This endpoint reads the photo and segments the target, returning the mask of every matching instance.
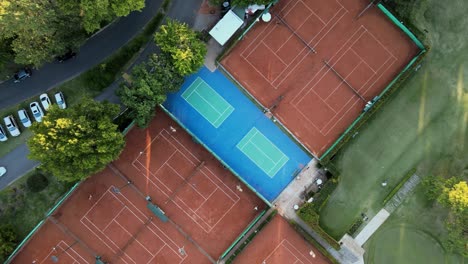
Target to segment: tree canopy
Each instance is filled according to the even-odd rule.
[[[153,54],[146,63],[141,64],[133,69],[130,82],[122,85],[118,92],[118,94],[123,104],[128,107],[131,112],[134,119],[139,127],[145,127],[148,125],[155,113],[155,108],[166,100],[166,93],[178,90],[183,82],[183,77],[174,70],[168,58],[163,55],[159,56]]]
[[[44,119],[41,123],[35,122],[31,128],[33,135],[28,142],[31,159],[39,160],[43,169],[50,172],[60,180],[64,181],[71,182],[83,179],[105,168],[106,165],[117,158],[123,149],[125,143],[122,135],[117,129],[117,125],[112,123],[113,118],[119,113],[119,106],[107,102],[101,103],[95,101],[91,99],[84,99],[81,103],[64,110],[59,109],[55,106],[51,107]]]
[[[172,20],[168,20],[166,25],[161,26],[159,30],[155,34],[155,41],[163,53],[167,53],[173,61],[173,65],[180,75],[186,76],[195,72],[203,65],[205,56],[207,51],[205,43],[198,38],[198,33],[189,28],[187,24]]]
[[[0,256],[5,257],[9,255],[15,248],[17,244],[16,234],[12,226],[4,224],[0,226]]]
[[[77,48],[86,39],[86,34],[98,30],[104,22],[108,22],[116,17],[128,15],[131,11],[140,10],[144,7],[144,0],[79,0],[75,1],[63,0],[1,0],[0,5],[0,40],[4,43],[10,43],[8,49],[15,54],[14,61],[19,64],[39,66],[45,62],[51,60],[53,56],[65,53],[67,49]]]
[[[423,184],[427,198],[430,200],[436,200],[441,205],[449,209],[449,213],[445,223],[446,228],[448,232],[448,239],[443,242],[444,246],[449,250],[455,251],[468,258],[468,186],[466,181],[461,177],[455,177],[445,178],[438,176],[429,176],[424,179]]]

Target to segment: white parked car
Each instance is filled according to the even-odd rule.
[[[44,115],[44,114],[39,104],[40,103],[35,102],[31,102],[33,103],[30,103],[30,108],[34,118],[37,122],[41,122]]]
[[[21,109],[19,110],[18,111],[18,116],[20,121],[24,127],[30,127],[32,123],[26,110],[25,109]]]
[[[40,100],[43,107],[45,111],[49,111],[48,110],[51,105],[51,102],[47,94],[45,93],[44,93],[40,95]]]
[[[8,139],[8,138],[5,131],[1,125],[0,123],[0,141],[7,141]]]
[[[20,135],[21,133],[13,116],[14,115],[10,115],[6,117],[4,117],[4,121],[7,129],[11,135],[15,137]]]
[[[5,175],[7,171],[5,167],[1,166],[3,167],[0,167],[0,177],[4,176]]]
[[[60,109],[65,109],[66,107],[66,103],[62,92],[57,92],[57,94],[56,92],[54,96],[56,101],[56,102]]]

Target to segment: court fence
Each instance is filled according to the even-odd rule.
[[[326,151],[319,159],[323,165],[327,165],[332,160],[334,155],[340,150],[342,146],[348,142],[362,125],[378,110],[399,87],[403,84],[425,57],[430,47],[424,45],[419,39],[386,8],[380,3],[377,5],[384,15],[385,15],[410,38],[420,50],[420,51],[403,69],[384,89],[375,99],[371,108],[362,112],[331,146]]]
[[[263,216],[267,211],[265,210],[263,210],[258,217],[255,218],[248,226],[238,237],[228,248],[228,249],[224,251],[224,253],[220,256],[220,260],[225,258],[229,253],[239,242],[252,228],[253,226],[257,224],[257,223]]]
[[[208,152],[221,162],[222,165],[234,175],[243,183],[253,192],[260,198],[269,206],[272,207],[271,203],[258,192],[248,183],[232,168],[220,157],[214,152],[205,144],[181,122],[168,110],[162,105],[160,105],[161,109],[167,114],[176,122],[189,134],[196,140],[196,142],[203,146]]]

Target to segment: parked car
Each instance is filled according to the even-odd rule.
[[[30,109],[32,113],[34,118],[37,122],[41,122],[44,115],[44,114],[39,104],[40,103],[35,102],[31,102],[33,103],[30,103]]]
[[[57,92],[56,94],[55,92],[54,98],[55,96],[55,100],[60,109],[65,109],[66,107],[66,103],[62,92]]]
[[[4,176],[5,175],[7,171],[5,167],[1,166],[3,167],[0,167],[0,177]]]
[[[19,82],[23,80],[32,75],[32,73],[31,69],[27,68],[25,68],[20,70],[14,74],[14,83]]]
[[[76,57],[77,53],[71,50],[69,50],[64,54],[56,57],[56,60],[59,62],[63,62],[73,58]]]
[[[45,111],[49,111],[48,110],[51,105],[51,103],[50,99],[46,93],[44,93],[40,95],[40,101]]]
[[[25,109],[21,109],[19,110],[18,111],[18,116],[20,121],[24,127],[30,127],[32,123],[26,110]]]
[[[20,135],[21,133],[15,120],[13,116],[14,115],[10,115],[6,117],[4,117],[4,121],[7,129],[11,135],[15,137]]]
[[[0,141],[7,141],[8,139],[8,138],[5,131],[1,125],[0,123]]]

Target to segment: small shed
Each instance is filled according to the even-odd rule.
[[[209,33],[219,44],[223,46],[235,33],[243,24],[243,20],[235,13],[231,10],[229,10],[219,22],[211,29]]]

